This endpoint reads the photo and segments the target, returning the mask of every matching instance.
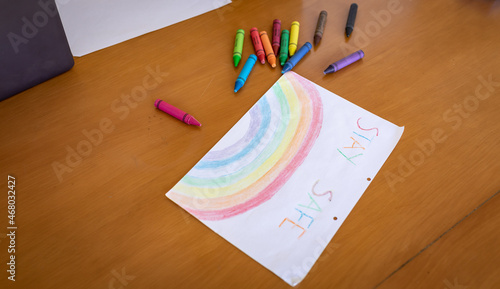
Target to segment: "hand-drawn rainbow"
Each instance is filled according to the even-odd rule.
[[[245,117],[249,117],[248,126],[238,123],[222,138],[240,136],[236,141],[220,150],[215,150],[217,145],[209,152],[167,193],[168,197],[199,219],[212,220],[220,220],[243,213],[270,199],[284,185],[306,158],[320,132],[323,119],[323,109],[319,92],[307,80],[292,72],[287,72],[278,81],[250,110]],[[242,134],[237,131],[246,128],[246,132]]]

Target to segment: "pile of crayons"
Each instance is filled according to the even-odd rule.
[[[272,39],[270,39],[266,31],[259,31],[256,27],[250,28],[250,35],[253,45],[255,53],[250,55],[246,61],[235,83],[234,92],[236,92],[243,87],[257,60],[264,65],[266,61],[274,68],[278,59],[282,67],[281,73],[285,73],[293,69],[302,58],[311,50],[312,46],[310,42],[307,42],[298,49],[298,40],[300,24],[298,21],[292,21],[290,30],[281,30],[281,22],[278,18],[273,21]],[[324,74],[332,73],[364,57],[364,52],[360,50],[330,65],[324,70]],[[235,42],[233,53],[233,60],[235,67],[241,62],[245,33],[244,29],[238,29],[236,33]],[[327,18],[327,12],[323,10],[320,12],[314,36],[314,46],[318,45],[323,36]],[[346,25],[346,36],[349,37],[353,31],[357,10],[357,3],[352,3],[350,8]]]
[[[235,92],[242,88],[255,64],[258,59],[263,65],[267,59],[272,68],[276,68],[276,55],[282,67],[282,73],[288,72],[310,51],[312,47],[311,43],[307,42],[297,50],[300,23],[297,21],[292,22],[290,31],[286,30],[281,30],[281,22],[278,18],[273,21],[273,27],[272,44],[266,31],[259,32],[255,27],[250,29],[250,34],[254,48],[255,54],[250,55],[244,65],[235,83]],[[202,124],[191,115],[157,98],[154,104],[157,108],[189,125],[200,126]],[[364,52],[360,50],[330,65],[325,69],[324,74],[333,73],[358,60],[364,57]],[[244,29],[238,29],[236,36],[233,54],[233,61],[236,68],[241,60],[245,33]],[[322,38],[326,23],[327,15],[327,11],[321,11],[318,20],[314,36],[314,46],[318,45]],[[350,8],[345,30],[347,38],[353,33],[355,19],[357,12],[357,4],[353,3]]]

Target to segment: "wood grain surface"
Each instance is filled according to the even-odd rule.
[[[273,19],[280,18],[284,29],[294,20],[300,21],[299,45],[312,40],[320,10],[328,10],[328,19],[322,41],[293,70],[323,87],[397,125],[406,127],[402,139],[308,275],[296,288],[500,288],[500,256],[499,241],[500,139],[500,2],[484,0],[402,1],[392,0],[360,1],[354,32],[348,40],[343,36],[350,1],[253,1],[235,0],[231,5],[76,59],[72,70],[0,103],[1,136],[0,151],[0,250],[1,288],[289,288],[286,283],[199,222],[168,199],[164,195],[247,111],[281,75],[279,69],[257,63],[246,84],[236,95],[233,91],[234,82],[241,68],[231,64],[235,31],[241,27],[247,32],[243,54],[244,61],[253,49],[248,35],[251,27],[271,32]],[[7,180],[9,174],[16,179],[16,282],[8,281],[8,233]],[[160,98],[192,114],[204,125],[200,128],[186,125],[156,109],[153,104],[156,98]],[[359,49],[364,49],[365,59],[325,77],[322,72],[329,64]]]

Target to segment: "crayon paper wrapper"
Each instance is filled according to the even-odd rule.
[[[291,285],[294,286],[303,280],[391,153],[402,135],[404,128],[395,125],[326,90],[293,72],[288,72],[281,77],[227,133],[166,195],[218,234]]]

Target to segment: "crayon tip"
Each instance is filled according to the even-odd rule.
[[[261,64],[265,64],[265,60],[261,60],[261,62],[260,60]]]
[[[237,80],[235,84],[234,90],[235,94],[243,85],[243,83],[241,81]]]
[[[350,36],[353,31],[354,30],[350,27],[346,27],[346,37],[350,37]]]
[[[315,35],[314,38],[314,45],[317,46],[321,39],[321,37],[317,35]]]
[[[189,122],[190,125],[192,125],[196,126],[201,127],[201,123],[198,121],[193,117],[192,117]]]
[[[335,71],[335,67],[331,65],[329,66],[324,70],[324,74],[334,73]]]
[[[195,119],[192,115],[187,115],[186,119],[182,121],[185,122],[185,123],[190,125],[199,126],[197,127],[201,126],[201,123]]]
[[[241,59],[241,57],[237,55],[235,55],[234,57],[233,55],[233,60],[235,67],[237,67]]]
[[[293,67],[290,63],[286,62],[288,63],[285,63],[284,67],[283,65],[282,74],[283,74],[291,70]]]
[[[273,64],[271,65],[273,69],[274,68],[276,67],[276,64]]]

